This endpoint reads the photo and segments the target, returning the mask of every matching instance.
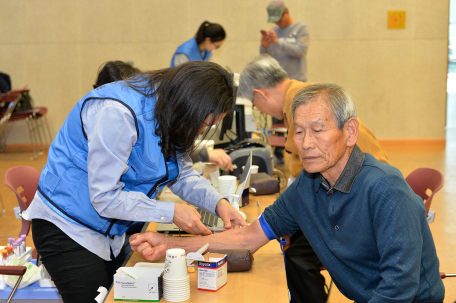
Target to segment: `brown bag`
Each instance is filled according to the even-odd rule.
[[[244,249],[229,249],[225,250],[219,250],[209,251],[213,253],[227,254],[227,272],[237,272],[246,271],[250,270],[252,266],[252,262],[254,259],[253,255],[250,252],[250,250]]]
[[[274,178],[265,173],[259,173],[255,174],[251,174],[250,177],[250,192],[254,195],[262,195],[273,194],[279,192],[280,192],[280,180]]]

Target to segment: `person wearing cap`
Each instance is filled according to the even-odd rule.
[[[267,8],[268,16],[268,21],[277,24],[265,33],[262,34],[260,50],[261,54],[266,53],[270,55],[279,62],[280,66],[286,71],[290,79],[307,82],[307,68],[306,55],[309,42],[309,32],[307,26],[291,17],[288,10],[283,1],[279,0],[275,0],[270,2]],[[276,164],[279,165],[284,164],[283,148],[276,148],[274,153]],[[283,120],[277,119],[273,117],[272,120],[273,124],[282,124]]]
[[[270,55],[279,62],[280,66],[286,71],[290,79],[298,80],[303,82],[307,82],[307,70],[306,55],[309,42],[309,32],[307,26],[291,17],[288,9],[282,0],[275,0],[270,2],[267,8],[268,16],[268,21],[277,24],[265,33],[267,34],[262,34],[260,52],[261,54],[266,53]]]

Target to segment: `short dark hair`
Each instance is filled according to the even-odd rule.
[[[202,43],[206,38],[210,38],[211,42],[215,43],[223,40],[227,37],[225,31],[221,25],[216,23],[211,23],[207,21],[204,21],[200,26],[195,36],[196,36],[196,40],[198,45]]]
[[[117,81],[123,80],[141,72],[139,69],[134,67],[128,63],[121,61],[108,61],[104,63],[99,67],[96,83],[92,87],[96,88],[105,84]]]
[[[159,144],[162,148],[162,153],[166,156],[175,157],[177,153],[187,153],[193,150],[194,142],[198,135],[200,128],[204,126],[205,119],[212,113],[212,125],[218,116],[231,112],[234,106],[234,87],[231,75],[223,68],[215,63],[203,61],[190,61],[178,66],[144,73],[137,77],[126,79],[127,84],[134,89],[147,97],[153,97],[157,98],[154,114],[156,122],[156,133],[161,139]],[[203,134],[203,138],[208,134],[209,128]]]

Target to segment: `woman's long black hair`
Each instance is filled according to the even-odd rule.
[[[183,153],[192,151],[197,136],[207,117],[212,114],[210,124],[214,123],[219,116],[229,112],[233,109],[234,105],[233,81],[231,75],[223,68],[215,63],[203,61],[191,61],[175,67],[143,73],[138,77],[131,78],[126,80],[129,86],[146,96],[157,98],[154,114],[156,121],[156,134],[161,137],[160,145],[165,156],[175,157],[177,153]],[[207,135],[209,129],[205,130],[203,137]]]
[[[223,40],[227,37],[225,31],[221,25],[216,23],[211,23],[207,21],[204,21],[200,26],[195,36],[196,38],[197,43],[199,46],[202,42],[203,43],[206,38],[210,38],[211,42],[215,43]]]

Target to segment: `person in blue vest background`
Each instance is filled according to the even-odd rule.
[[[210,126],[217,124],[234,107],[234,94],[232,76],[216,63],[199,61],[185,63],[177,67],[142,73],[122,81],[113,82],[96,88],[83,97],[70,112],[49,149],[47,163],[43,169],[36,194],[28,209],[23,214],[24,219],[32,221],[33,241],[44,265],[51,276],[64,302],[93,302],[99,286],[110,289],[115,271],[122,265],[125,258],[123,246],[127,229],[136,221],[174,223],[187,232],[205,235],[212,233],[201,223],[199,213],[191,206],[156,200],[157,193],[166,186],[184,200],[221,217],[225,223],[226,229],[243,227],[247,225],[238,212],[208,182],[192,169],[192,161],[188,155],[192,151],[196,137],[207,135]]]
[[[178,47],[171,60],[171,67],[176,66],[189,61],[209,61],[212,51],[219,48],[223,43],[226,37],[226,33],[222,26],[216,23],[211,23],[205,20],[200,26],[194,38],[187,41]]]

